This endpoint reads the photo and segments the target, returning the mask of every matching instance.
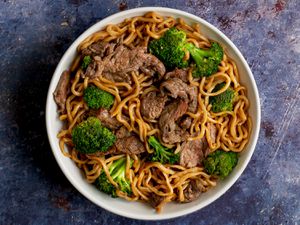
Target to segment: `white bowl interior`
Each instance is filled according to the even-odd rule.
[[[55,71],[49,89],[46,108],[46,123],[49,140],[55,157],[60,167],[66,176],[79,192],[96,204],[112,212],[123,216],[137,219],[152,220],[166,219],[181,216],[198,210],[206,206],[218,198],[223,194],[231,187],[241,174],[247,165],[253,153],[257,141],[260,124],[260,106],[257,88],[252,74],[247,63],[239,51],[235,46],[225,35],[212,25],[200,18],[185,12],[168,8],[152,7],[144,7],[121,12],[113,15],[97,23],[86,31],[71,45],[62,58]],[[218,185],[202,195],[199,199],[193,202],[185,204],[171,203],[164,207],[162,213],[158,214],[151,207],[146,204],[137,202],[130,202],[120,199],[113,199],[97,190],[93,185],[87,183],[81,172],[71,160],[63,155],[60,150],[58,140],[56,136],[63,124],[58,120],[57,108],[52,95],[62,72],[69,67],[76,54],[76,48],[86,37],[95,32],[102,29],[109,23],[119,23],[126,18],[141,15],[149,11],[155,11],[163,15],[168,15],[176,18],[180,17],[190,23],[200,23],[202,33],[210,39],[216,40],[225,47],[227,54],[236,62],[240,75],[242,84],[245,85],[248,91],[248,97],[251,103],[249,111],[253,124],[253,130],[249,142],[244,151],[240,154],[239,163],[230,176],[223,181],[219,181]]]

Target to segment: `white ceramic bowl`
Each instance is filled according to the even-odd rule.
[[[75,188],[87,198],[94,203],[99,206],[114,213],[127,217],[146,220],[157,220],[173,218],[191,213],[208,205],[217,199],[222,195],[233,185],[243,172],[249,161],[254,151],[259,132],[260,124],[260,105],[257,87],[249,66],[240,52],[234,44],[220,31],[215,27],[204,20],[194,15],[178,10],[167,8],[151,7],[133,9],[117,13],[102,20],[91,27],[76,39],[63,56],[58,65],[55,71],[49,88],[46,107],[46,123],[49,141],[54,155],[62,171]],[[250,140],[245,149],[240,155],[238,164],[230,176],[223,181],[219,181],[218,185],[202,195],[199,199],[193,202],[184,204],[174,203],[167,204],[163,209],[162,213],[158,214],[148,204],[137,202],[128,202],[119,198],[114,199],[102,193],[92,185],[87,183],[79,169],[76,167],[75,163],[61,153],[58,140],[56,136],[63,124],[58,120],[57,108],[52,96],[62,72],[69,67],[76,54],[76,47],[87,37],[93,33],[104,28],[108,24],[115,24],[120,22],[127,18],[142,15],[150,11],[155,11],[162,15],[172,16],[176,18],[180,17],[189,22],[195,22],[200,24],[202,33],[207,37],[216,41],[222,44],[231,58],[236,62],[239,71],[242,85],[245,85],[248,91],[248,97],[251,103],[249,113],[253,122],[253,129],[251,135]]]

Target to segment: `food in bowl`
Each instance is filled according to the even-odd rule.
[[[112,24],[86,38],[77,48],[78,53],[71,67],[62,73],[54,93],[54,99],[57,104],[59,116],[64,125],[58,136],[62,153],[73,160],[85,175],[87,182],[92,183],[101,191],[113,197],[120,197],[130,201],[146,201],[159,212],[165,203],[173,201],[182,203],[194,201],[204,192],[218,184],[218,179],[226,179],[238,162],[238,153],[243,151],[250,138],[252,126],[248,111],[249,105],[246,89],[240,82],[240,77],[235,62],[227,55],[226,50],[217,42],[209,39],[201,32],[199,24],[188,24],[182,18],[177,19],[167,16],[162,16],[155,12],[149,12],[144,15],[128,18],[118,24]]]

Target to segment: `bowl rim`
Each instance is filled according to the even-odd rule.
[[[244,171],[248,164],[252,156],[256,146],[259,134],[261,117],[261,108],[259,95],[257,86],[250,68],[247,62],[239,50],[225,34],[213,25],[198,16],[192,14],[181,10],[165,7],[138,7],[113,14],[97,22],[86,30],[74,40],[70,46],[65,52],[57,65],[50,82],[47,95],[45,119],[47,134],[51,149],[58,164],[63,173],[74,187],[85,197],[98,206],[115,214],[134,219],[147,220],[162,220],[174,218],[190,214],[207,206],[216,200],[232,187]],[[127,14],[134,13],[145,13],[151,11],[155,11],[157,12],[178,14],[203,24],[212,30],[226,42],[241,61],[245,68],[253,87],[255,100],[258,107],[254,109],[257,119],[255,123],[252,127],[256,127],[257,129],[252,129],[253,142],[251,144],[246,159],[234,177],[218,192],[213,196],[204,202],[206,203],[201,206],[196,205],[184,210],[179,211],[166,214],[150,214],[146,216],[133,214],[134,212],[130,213],[119,210],[110,205],[101,204],[101,202],[96,201],[91,194],[78,184],[74,178],[70,175],[70,171],[67,170],[61,158],[62,155],[60,150],[56,150],[56,146],[53,144],[58,141],[53,139],[50,134],[50,113],[51,115],[50,104],[53,99],[53,94],[51,88],[54,84],[55,73],[56,75],[58,73],[61,66],[71,53],[73,49],[77,47],[83,37],[88,36],[87,33],[93,30],[101,24],[103,25],[107,24],[111,21],[122,16],[125,18]]]

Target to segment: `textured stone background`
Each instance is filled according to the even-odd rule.
[[[257,1],[237,0],[217,1],[145,0],[115,1],[61,0],[52,1],[42,0],[0,0],[0,7],[0,138],[0,224],[183,224],[300,224],[300,218],[300,109],[299,104],[300,56],[300,4],[299,0],[287,1]],[[199,16],[221,29],[238,47],[249,62],[259,88],[262,105],[262,123],[259,141],[251,162],[239,180],[227,193],[214,203],[202,210],[181,218],[160,222],[145,222],[126,219],[103,210],[91,203],[72,187],[60,170],[52,155],[46,135],[44,113],[47,89],[54,69],[64,52],[77,36],[94,23],[109,15],[122,10],[142,6],[165,6],[181,9]]]

